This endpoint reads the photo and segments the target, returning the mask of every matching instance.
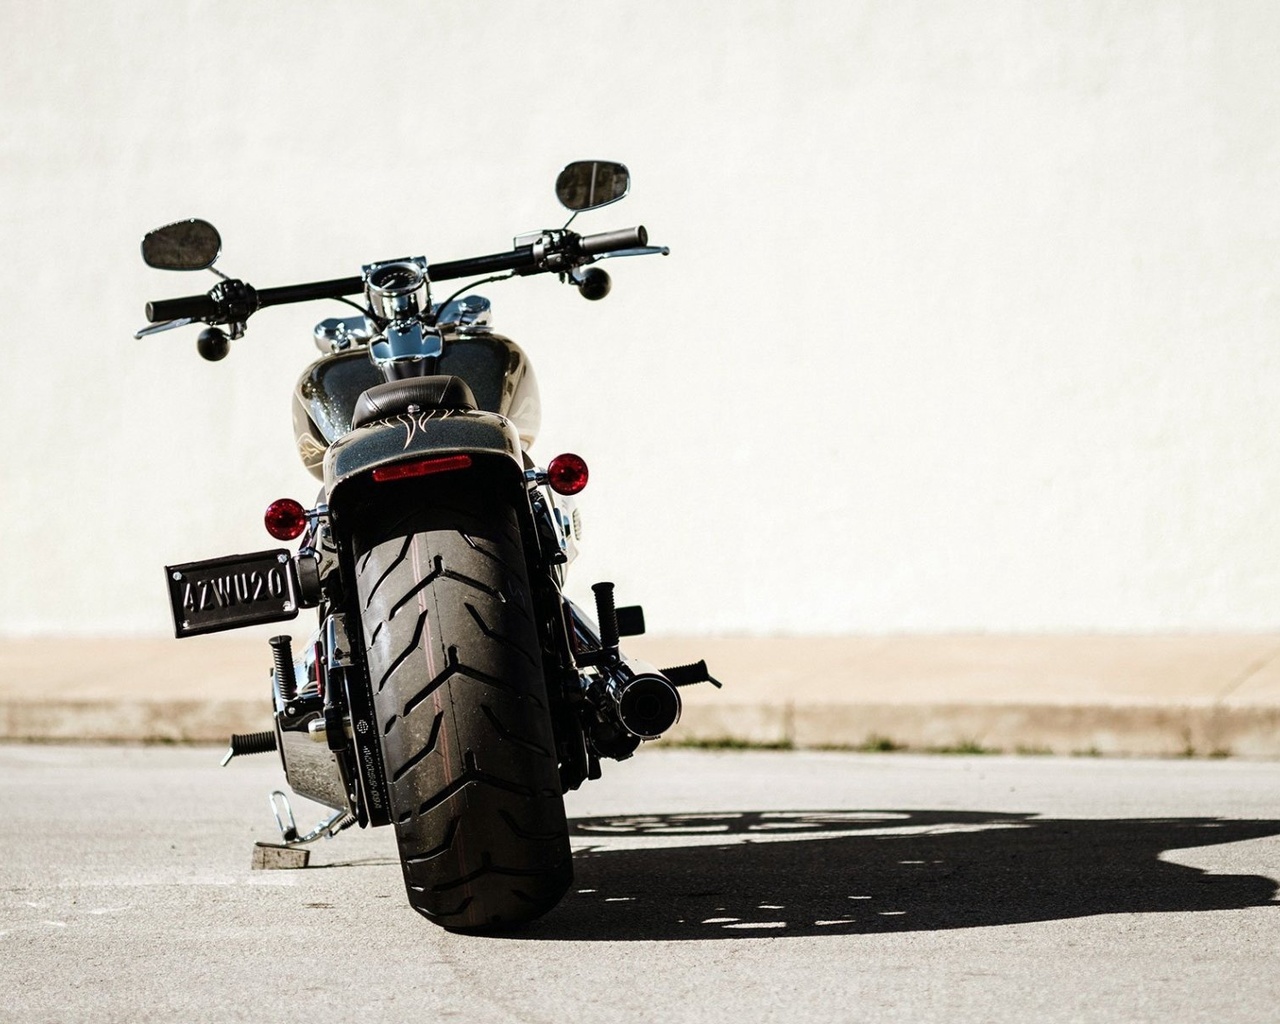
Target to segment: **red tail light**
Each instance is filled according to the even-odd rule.
[[[372,476],[375,482],[384,482],[422,476],[468,468],[473,464],[470,455],[459,454],[450,456],[438,457],[384,466],[373,470]]]
[[[571,495],[579,493],[586,486],[589,476],[587,464],[580,456],[570,453],[564,453],[553,458],[547,468],[547,482],[552,489],[561,495]]]
[[[271,502],[264,515],[264,523],[268,533],[277,540],[291,540],[301,535],[307,526],[308,519],[306,511],[300,503],[292,499],[284,498]]]

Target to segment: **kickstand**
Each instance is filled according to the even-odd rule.
[[[322,837],[332,838],[356,822],[356,818],[347,811],[336,811],[305,835],[299,835],[294,815],[287,795],[277,789],[270,794],[269,801],[274,818],[281,835],[282,843],[255,843],[252,867],[256,869],[292,869],[305,868],[309,862],[310,851],[301,847]]]

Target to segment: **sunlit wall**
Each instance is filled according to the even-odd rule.
[[[1268,630],[1280,623],[1280,62],[1280,7],[1270,3],[742,3],[704,7],[674,2],[227,2],[0,4],[6,55],[0,66],[0,297],[5,353],[0,393],[7,428],[0,463],[0,633],[165,633],[164,564],[271,546],[260,512],[276,496],[315,497],[294,452],[288,405],[295,378],[314,356],[310,325],[344,308],[324,303],[263,311],[224,363],[198,359],[193,328],[134,341],[145,300],[206,290],[214,278],[143,268],[136,243],[148,226],[195,214],[213,219],[225,236],[223,268],[261,287],[355,274],[363,262],[412,253],[442,260],[506,249],[515,233],[561,222],[551,185],[561,164],[583,155],[627,161],[636,179],[628,201],[579,219],[584,231],[643,223],[672,256],[613,264],[614,294],[594,305],[546,277],[493,287],[496,323],[531,353],[542,385],[545,427],[534,454],[578,451],[592,466],[576,592],[600,577],[617,581],[620,602],[644,602],[652,630],[670,633]]]

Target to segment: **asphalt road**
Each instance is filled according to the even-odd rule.
[[[317,845],[306,871],[250,871],[253,842],[274,838],[266,794],[283,780],[272,757],[242,759],[223,771],[210,748],[0,746],[0,866],[0,1021],[476,1021],[948,1021],[1280,1021],[1280,763],[1234,761],[1165,761],[647,750],[568,798],[578,854],[575,887],[557,911],[515,938],[463,937],[442,932],[406,908],[391,832],[351,830]]]

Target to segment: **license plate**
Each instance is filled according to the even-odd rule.
[[[296,573],[288,550],[275,550],[220,558],[165,567],[176,637],[180,638],[252,625],[294,619],[298,614]]]

